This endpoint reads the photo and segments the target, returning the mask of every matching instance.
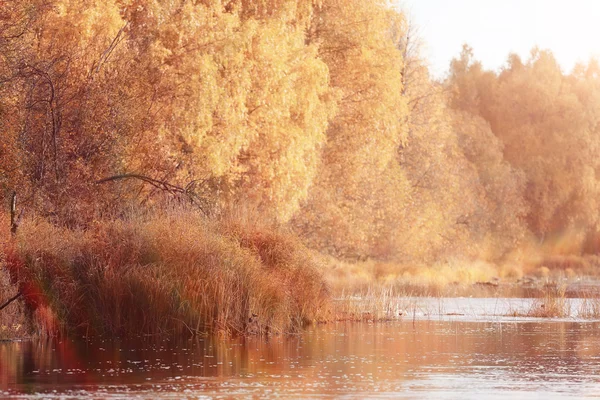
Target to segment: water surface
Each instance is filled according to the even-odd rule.
[[[225,339],[216,337],[196,338],[177,343],[147,339],[132,342],[72,341],[37,341],[0,344],[0,397],[13,398],[233,398],[442,398],[455,399],[534,398],[600,398],[600,323],[574,319],[546,320],[527,318],[490,317],[486,307],[478,300],[462,300],[439,308],[437,314],[424,305],[420,314],[388,323],[340,323],[315,326],[296,336]],[[472,315],[464,311],[465,304],[472,306]]]

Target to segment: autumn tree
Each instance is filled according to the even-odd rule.
[[[526,178],[522,171],[513,167],[504,159],[503,144],[492,132],[487,122],[481,118],[464,112],[457,111],[452,114],[452,127],[458,139],[458,143],[462,152],[476,172],[478,181],[483,191],[483,196],[479,198],[481,209],[476,222],[484,233],[484,237],[480,239],[482,253],[480,257],[495,260],[499,260],[508,255],[524,243],[528,236],[525,220],[529,210],[524,197]]]
[[[419,35],[414,25],[407,21],[401,32],[398,47],[404,55],[402,96],[406,99],[409,111],[406,121],[408,128],[408,139],[399,149],[399,157],[410,183],[410,199],[406,204],[406,214],[397,233],[398,241],[397,248],[399,259],[405,262],[432,262],[453,258],[498,260],[515,248],[523,238],[524,203],[522,197],[523,179],[503,158],[501,144],[483,120],[468,113],[455,111],[457,99],[479,107],[480,101],[476,87],[487,82],[482,70],[479,75],[464,79],[461,84],[452,87],[439,83],[432,78],[420,51]],[[455,61],[451,73],[457,73],[460,61],[470,63],[471,51],[467,47],[461,60]],[[453,91],[462,89],[462,96],[452,96]]]
[[[586,237],[583,250],[590,253],[597,253],[600,249],[600,227],[597,221],[593,223],[596,211],[600,206],[598,198],[598,174],[600,170],[596,156],[600,150],[600,143],[598,139],[600,135],[600,128],[599,123],[600,119],[600,67],[597,59],[592,59],[586,64],[578,64],[567,78],[573,91],[581,105],[583,114],[587,123],[584,129],[587,148],[581,150],[580,157],[589,157],[585,160],[586,164],[583,169],[583,176],[579,177],[581,183],[574,206],[583,211],[584,215],[593,217],[585,222],[593,222],[588,225],[585,233]]]
[[[391,232],[400,219],[407,194],[407,182],[403,171],[397,162],[396,149],[406,137],[405,117],[407,112],[405,100],[401,97],[402,78],[400,71],[402,56],[396,47],[392,26],[400,22],[400,16],[391,10],[384,2],[363,0],[346,1],[326,0],[315,10],[307,36],[308,43],[318,45],[318,56],[328,65],[331,85],[339,96],[339,112],[327,128],[327,140],[318,177],[309,199],[295,223],[299,230],[314,246],[332,254],[352,258],[375,256],[385,257],[390,250],[388,245]]]
[[[109,68],[101,69],[98,62],[107,62],[106,54],[122,25],[118,7],[112,3],[100,4],[93,2],[60,0],[39,2],[31,0],[14,7],[11,12],[22,13],[14,20],[21,21],[19,34],[14,34],[2,44],[5,54],[3,71],[7,71],[2,89],[7,92],[5,99],[15,99],[13,117],[8,121],[7,136],[16,139],[18,149],[10,152],[20,154],[19,172],[28,180],[15,188],[26,195],[30,205],[45,215],[53,215],[65,221],[91,211],[80,198],[88,200],[100,194],[90,187],[94,177],[109,169],[114,138],[113,112],[117,107],[106,97],[114,91]],[[21,44],[17,52],[13,49],[18,40]]]
[[[514,169],[523,171],[525,178],[524,195],[528,206],[527,225],[543,243],[545,237],[574,230],[585,236],[588,231],[595,230],[598,223],[595,200],[598,196],[597,165],[594,117],[590,113],[590,98],[580,88],[593,82],[578,74],[565,75],[550,52],[534,49],[529,60],[525,62],[515,55],[510,55],[508,64],[499,74],[483,71],[478,63],[472,61],[472,54],[464,53],[453,65],[450,82],[455,94],[452,103],[456,108],[467,111],[486,120],[495,136],[500,139],[504,158]]]
[[[12,142],[6,141],[4,154],[18,154],[8,146],[18,146],[25,156],[17,169],[28,178],[36,207],[48,215],[57,215],[64,211],[72,215],[59,217],[70,219],[94,212],[103,191],[109,198],[122,200],[140,192],[127,190],[124,185],[100,186],[93,184],[100,178],[113,174],[133,172],[180,184],[196,181],[210,183],[208,190],[224,194],[228,201],[245,201],[282,222],[289,219],[307,193],[314,178],[328,122],[335,113],[335,98],[330,89],[327,65],[318,58],[317,45],[306,45],[305,34],[313,6],[312,1],[251,2],[167,3],[149,0],[113,1],[99,3],[82,0],[55,0],[37,3],[33,0],[3,16],[8,39],[19,13],[35,15],[24,25],[29,52],[14,50],[15,58],[5,58],[6,82],[1,88],[7,92],[5,109],[12,100],[18,110],[10,124]]]
[[[318,57],[316,46],[305,45],[305,24],[301,23],[312,6],[312,2],[214,2],[209,5],[186,3],[176,6],[149,1],[132,1],[125,7],[125,17],[130,23],[131,40],[143,72],[138,78],[141,88],[152,88],[145,96],[152,99],[148,106],[153,110],[152,128],[141,133],[139,148],[131,147],[129,168],[140,170],[160,170],[171,179],[188,180],[206,177],[218,178],[229,189],[231,197],[255,204],[258,208],[282,221],[289,219],[306,195],[314,177],[328,122],[335,110],[335,101],[330,92],[327,67]],[[146,159],[138,158],[139,152],[153,155]]]
[[[446,95],[444,87],[430,77],[429,71],[420,53],[419,37],[414,25],[407,21],[397,44],[404,57],[402,69],[403,85],[400,92],[407,102],[409,112],[406,119],[408,138],[398,150],[398,157],[410,183],[410,197],[404,206],[406,211],[396,233],[396,246],[398,261],[428,263],[453,257],[474,258],[480,256],[480,249],[485,230],[481,223],[481,217],[485,212],[481,185],[473,167],[462,153],[456,133],[452,127],[453,114],[446,106]]]
[[[8,194],[18,187],[22,187],[26,178],[24,169],[23,160],[25,154],[19,143],[20,132],[19,127],[24,111],[22,105],[24,98],[24,93],[15,77],[18,73],[17,62],[19,57],[28,56],[32,50],[31,46],[33,42],[33,26],[39,16],[35,9],[30,8],[25,2],[17,1],[10,1],[5,3],[5,7],[0,8],[0,47],[2,56],[0,58],[0,128],[1,132],[0,155],[0,186],[3,194]]]

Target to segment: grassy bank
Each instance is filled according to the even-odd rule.
[[[293,332],[314,321],[324,322],[337,320],[378,321],[407,317],[407,310],[415,309],[414,304],[399,301],[419,297],[538,297],[527,316],[564,316],[568,283],[580,277],[571,270],[584,271],[574,261],[532,266],[497,266],[486,262],[468,263],[458,262],[427,266],[413,266],[371,261],[352,263],[321,255],[305,247],[296,236],[280,226],[267,223],[249,213],[230,213],[228,217],[207,218],[193,211],[177,207],[131,212],[127,217],[92,222],[86,229],[75,230],[57,226],[39,217],[24,220],[15,238],[10,236],[7,215],[1,215],[0,304],[21,290],[22,297],[0,312],[0,340],[38,335],[72,334],[93,336],[126,337],[142,335],[165,337],[185,336],[218,332],[230,335]],[[573,293],[586,299],[579,314],[598,317],[598,292]],[[550,292],[549,282],[561,281],[561,293]],[[584,266],[591,261],[575,260]]]
[[[328,289],[311,254],[295,237],[276,227],[262,224],[259,220],[240,216],[212,221],[190,211],[173,210],[131,215],[123,219],[97,222],[87,230],[73,230],[57,227],[42,220],[27,220],[14,240],[8,240],[4,246],[5,265],[13,281],[19,284],[31,320],[40,334],[75,332],[79,334],[121,337],[136,335],[185,335],[218,332],[237,334],[269,332],[292,332],[320,317],[327,305]]]
[[[530,298],[546,297],[547,285],[557,285],[565,287],[564,297],[586,297],[600,295],[600,261],[596,255],[578,256],[541,256],[533,252],[529,260],[496,264],[484,261],[450,260],[429,265],[419,264],[404,264],[371,260],[355,262],[344,262],[331,257],[321,257],[325,276],[335,298],[346,295],[368,297],[376,293],[388,293],[392,291],[398,297],[521,297]]]

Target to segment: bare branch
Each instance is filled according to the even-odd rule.
[[[110,56],[119,43],[122,41],[122,35],[124,31],[129,24],[127,23],[122,27],[121,27],[117,34],[109,46],[101,55],[96,66],[95,71],[98,74],[102,65],[106,63],[110,57]]]
[[[139,174],[123,174],[109,177],[96,181],[96,184],[99,184],[114,181],[126,179],[137,179],[147,183],[159,189],[167,191],[171,193],[179,193],[184,194],[186,193],[185,189],[175,185]]]
[[[0,305],[0,311],[7,307],[8,306],[13,302],[19,298],[22,294],[22,292],[18,292],[17,294],[4,303],[5,304]]]
[[[13,192],[11,199],[10,209],[11,225],[10,231],[13,236],[16,235],[17,230],[20,223],[21,218],[23,214],[22,210],[21,213],[17,216],[16,212],[17,212],[16,206],[17,200],[17,193]]]
[[[156,188],[167,192],[174,196],[179,194],[187,196],[191,202],[201,210],[203,214],[208,215],[207,207],[205,199],[200,198],[193,190],[193,186],[199,181],[195,180],[191,182],[183,188],[164,181],[159,180],[139,174],[122,174],[109,177],[97,181],[94,183],[99,184],[121,180],[128,179],[137,179],[149,184]]]

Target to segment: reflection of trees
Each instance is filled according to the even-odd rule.
[[[7,390],[17,381],[20,390],[39,390],[39,383],[47,389],[59,384],[118,384],[131,385],[144,383],[148,377],[153,382],[161,382],[179,376],[199,377],[209,390],[225,390],[225,383],[237,380],[294,386],[299,391],[305,386],[329,392],[344,393],[351,388],[370,392],[382,387],[397,390],[407,382],[435,378],[437,374],[489,378],[490,370],[504,381],[529,382],[589,379],[594,377],[594,359],[600,352],[598,325],[572,322],[522,322],[518,323],[439,321],[407,321],[405,323],[383,324],[348,323],[316,327],[299,336],[288,337],[223,339],[216,337],[208,337],[177,343],[151,340],[123,343],[24,342],[0,344],[0,390]]]

